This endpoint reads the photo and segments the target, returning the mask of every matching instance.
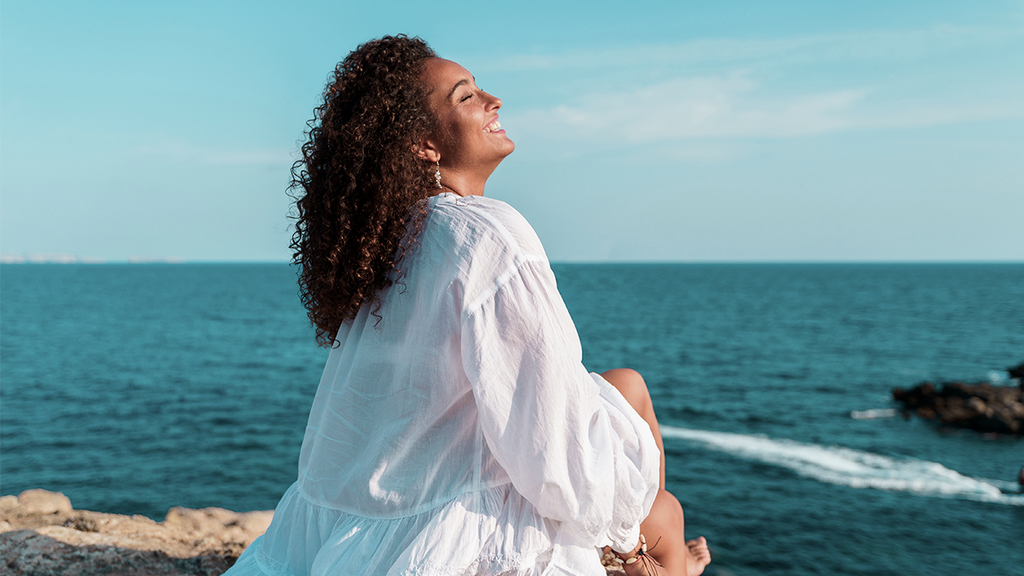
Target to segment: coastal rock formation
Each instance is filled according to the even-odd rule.
[[[949,382],[936,387],[932,382],[925,382],[909,390],[893,389],[893,399],[902,403],[906,412],[914,412],[920,417],[937,421],[944,425],[975,430],[981,432],[1015,435],[1024,435],[1024,383],[1019,386],[996,386],[990,383],[973,383]],[[1024,372],[1024,364],[1010,369],[1011,378],[1020,378]]]
[[[0,496],[0,572],[5,576],[138,576],[218,576],[233,564],[244,548],[268,528],[273,511],[263,511],[239,513],[220,508],[188,509],[179,507],[171,508],[162,523],[140,515],[129,516],[72,509],[71,501],[63,494],[40,490],[27,490],[18,496]],[[603,560],[608,576],[626,576],[617,558],[608,553]]]
[[[39,490],[28,490],[17,496],[3,496],[0,500],[0,571],[9,576],[51,576],[75,575],[217,576],[230,567],[248,544],[267,529],[272,517],[272,511],[238,513],[219,508],[191,509],[176,507],[169,510],[164,521],[158,522],[141,515],[128,516],[72,509],[71,501],[63,494]]]
[[[1008,368],[1007,370],[1011,379],[1017,379],[1020,385],[1024,390],[1024,363],[1020,363],[1022,364],[1012,367]]]

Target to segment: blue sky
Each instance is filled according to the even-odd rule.
[[[491,178],[486,194],[510,202],[532,222],[554,261],[1024,261],[1024,1],[960,2],[522,2],[495,4],[444,2],[90,2],[7,1],[0,12],[0,254],[10,257],[57,253],[104,261],[171,258],[193,261],[285,261],[289,258],[288,169],[330,69],[361,41],[400,31],[426,38],[442,56],[458,61],[474,73],[480,86],[504,99],[501,123],[518,147]]]

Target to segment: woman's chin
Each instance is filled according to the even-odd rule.
[[[515,143],[505,135],[505,140],[507,144],[507,151],[505,151],[503,157],[507,157],[510,154],[515,150]]]

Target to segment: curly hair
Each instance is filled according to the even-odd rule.
[[[399,264],[422,230],[427,208],[423,200],[437,191],[427,164],[413,153],[414,146],[436,128],[436,119],[428,106],[426,89],[420,77],[426,60],[437,56],[422,39],[398,34],[363,43],[336,66],[324,91],[323,101],[307,124],[307,140],[301,147],[301,158],[292,165],[290,192],[296,203],[296,222],[291,244],[293,263],[299,266],[299,295],[315,328],[318,345],[330,346],[342,324],[353,320],[362,305],[373,305],[374,315],[381,308],[380,292],[402,277]]]

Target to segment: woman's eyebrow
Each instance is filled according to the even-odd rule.
[[[468,84],[469,80],[464,78],[458,81],[452,88],[449,93],[447,97],[450,101],[454,93],[460,86]],[[473,78],[475,84],[475,75]]]

